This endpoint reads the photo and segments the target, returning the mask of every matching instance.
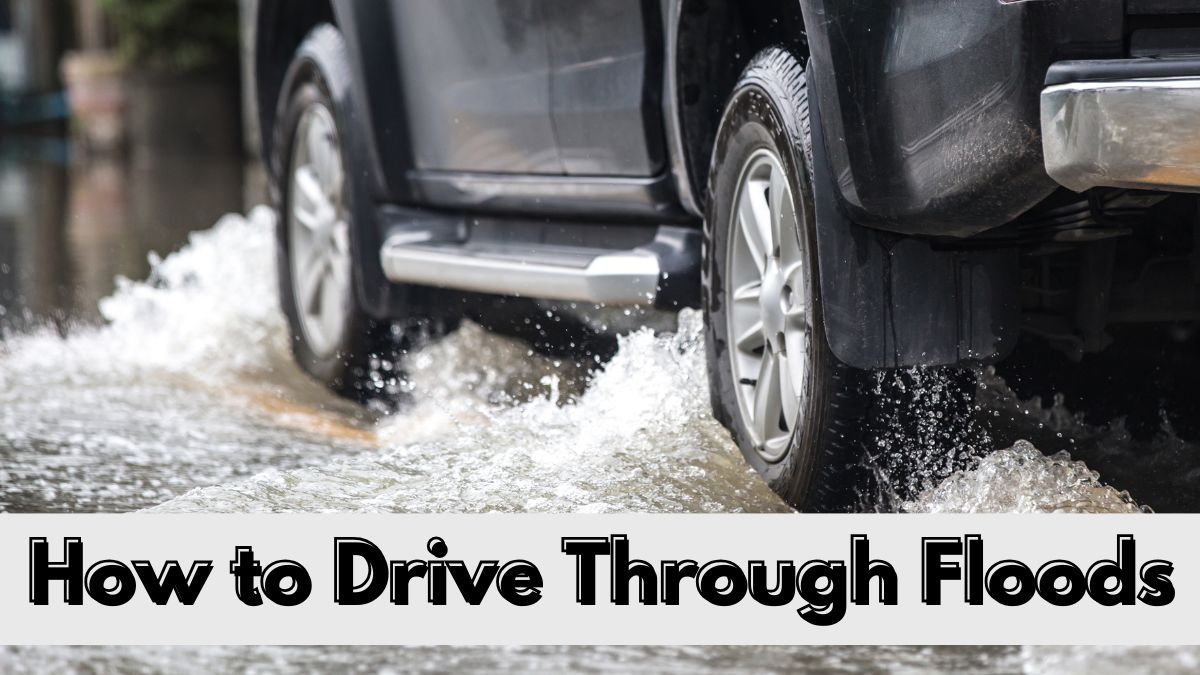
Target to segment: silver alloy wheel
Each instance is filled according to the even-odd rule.
[[[785,456],[800,419],[809,369],[811,322],[808,304],[809,292],[806,266],[807,243],[798,221],[788,179],[775,152],[762,148],[751,155],[742,169],[734,202],[726,268],[725,299],[732,371],[739,408],[754,447],[765,461],[776,462]]]
[[[345,180],[340,143],[332,112],[322,103],[314,103],[303,112],[295,132],[290,178],[288,218],[292,286],[297,313],[305,340],[315,356],[323,358],[331,355],[342,341],[351,294],[351,257],[345,193]]]

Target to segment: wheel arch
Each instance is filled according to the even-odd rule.
[[[254,87],[262,144],[262,156],[272,183],[276,177],[271,161],[280,98],[286,85],[289,69],[297,50],[314,28],[323,24],[333,25],[341,32],[346,43],[351,72],[350,93],[359,117],[357,121],[366,139],[367,171],[374,196],[381,201],[402,201],[406,194],[404,174],[411,162],[398,68],[394,56],[394,32],[390,6],[351,0],[259,0],[256,21]]]
[[[259,84],[259,91],[273,90],[277,99],[263,115],[271,121],[263,130],[265,162],[271,201],[282,211],[284,204],[285,162],[286,147],[276,147],[283,139],[279,125],[287,124],[286,110],[293,92],[312,70],[334,69],[333,74],[325,73],[335,102],[342,102],[335,112],[350,161],[346,167],[347,177],[353,189],[352,229],[355,266],[355,294],[364,312],[376,320],[389,320],[406,316],[411,308],[414,295],[409,289],[389,283],[382,270],[379,254],[387,219],[381,215],[380,203],[388,197],[379,158],[382,150],[377,142],[380,136],[372,121],[387,113],[368,108],[362,75],[364,62],[375,64],[369,57],[364,60],[361,46],[364,40],[373,42],[375,47],[391,50],[391,42],[377,42],[377,36],[364,39],[356,27],[361,26],[358,15],[369,3],[335,0],[335,4],[324,4],[333,14],[314,12],[291,24],[278,41],[260,44],[260,49],[287,64],[277,83]],[[290,38],[300,37],[296,47],[290,47]],[[297,60],[296,54],[306,54],[305,60]],[[395,88],[381,90],[395,92]]]
[[[816,86],[808,90],[812,123],[816,204],[821,301],[825,309],[825,330],[832,351],[841,362],[863,369],[984,362],[1001,359],[1013,348],[1020,323],[1014,296],[1017,286],[1014,249],[962,250],[936,248],[924,239],[882,233],[853,222],[838,205],[820,115],[821,101]],[[703,208],[713,148],[726,102],[744,69],[762,49],[781,46],[802,61],[811,76],[813,64],[799,0],[767,0],[751,3],[719,2],[712,0],[671,0],[669,83],[677,178],[685,206]],[[936,330],[910,318],[925,315]]]
[[[337,24],[331,3],[327,0],[305,0],[301,2],[285,0],[259,0],[255,20],[254,64],[254,93],[261,138],[261,152],[264,164],[274,177],[274,169],[271,165],[278,105],[287,72],[295,53],[311,30],[322,23]]]
[[[803,61],[807,60],[809,52],[799,0],[757,0],[753,2],[722,2],[711,0],[667,0],[671,3],[668,42],[668,127],[672,142],[677,185],[685,207],[697,215],[701,215],[712,152],[725,103],[744,69],[758,52],[770,46],[784,47]]]

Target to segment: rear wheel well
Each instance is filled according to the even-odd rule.
[[[261,0],[257,18],[255,56],[255,91],[262,142],[262,156],[267,159],[271,156],[277,108],[285,75],[298,48],[312,29],[321,24],[327,23],[336,25],[334,10],[329,0]]]
[[[808,49],[799,0],[757,0],[753,2],[718,2],[711,0],[682,0],[679,10],[675,62],[676,100],[685,161],[692,192],[698,200],[704,200],[710,160],[724,105],[741,73],[754,56],[767,47],[782,46],[806,64]]]

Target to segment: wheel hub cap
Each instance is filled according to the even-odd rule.
[[[758,150],[743,167],[731,217],[732,229],[728,246],[726,303],[731,362],[740,413],[757,452],[767,461],[778,461],[785,455],[799,423],[806,393],[810,354],[806,239],[799,222],[787,177],[777,156],[771,150]]]
[[[293,147],[288,209],[291,276],[295,303],[302,331],[310,349],[319,357],[331,356],[343,339],[344,323],[349,307],[351,287],[349,229],[345,201],[345,181],[340,143],[332,112],[324,105],[316,102],[304,111],[297,126]]]

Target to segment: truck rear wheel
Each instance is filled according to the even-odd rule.
[[[714,413],[728,429],[747,460],[788,503],[802,510],[846,510],[857,505],[860,482],[858,475],[865,401],[863,373],[840,363],[831,353],[825,335],[818,281],[807,92],[803,67],[797,59],[781,49],[768,49],[752,59],[727,104],[717,137],[710,172],[706,213],[705,305],[709,372]]]

